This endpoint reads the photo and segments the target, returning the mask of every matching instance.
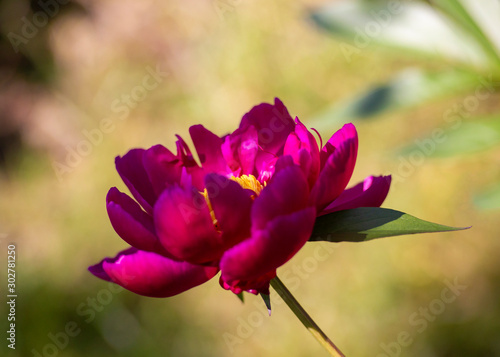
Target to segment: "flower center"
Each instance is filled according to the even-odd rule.
[[[256,194],[251,196],[251,198],[254,199],[259,195],[266,185],[266,183],[263,184],[259,182],[255,176],[251,175],[243,175],[239,177],[235,177],[233,176],[229,178],[236,182],[243,188],[252,190]],[[213,223],[214,226],[217,231],[220,232],[219,224],[214,212],[212,205],[209,198],[207,189],[205,188],[203,192],[200,192],[203,196],[208,206]]]
[[[264,182],[264,185],[260,183],[254,175],[243,175],[239,177],[231,177],[230,179],[237,182],[243,188],[252,190],[257,195],[252,195],[253,200],[254,199],[259,195],[266,185]]]

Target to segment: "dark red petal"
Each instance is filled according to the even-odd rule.
[[[110,221],[114,229],[121,238],[132,246],[141,250],[157,252],[161,254],[165,254],[164,250],[156,236],[152,217],[141,209],[139,205],[131,198],[114,187],[109,190],[106,199],[106,206]]]
[[[369,176],[362,182],[351,188],[346,190],[320,214],[325,214],[341,210],[350,209],[361,207],[380,207],[388,194],[391,182],[391,176],[377,176],[379,177]]]
[[[321,211],[342,193],[347,185],[352,175],[357,157],[358,141],[357,135],[353,124],[346,124],[340,131],[334,134],[336,147],[332,154],[328,157],[311,192],[311,197],[310,202],[315,204],[319,213]]]
[[[156,145],[145,151],[143,160],[144,166],[154,190],[156,195],[159,195],[168,185],[179,184],[182,170],[182,164],[179,158],[167,149],[161,145]]]
[[[205,177],[205,184],[212,207],[220,229],[222,232],[225,248],[231,247],[242,240],[249,237],[251,225],[250,214],[253,201],[251,197],[252,192],[241,187],[238,183],[223,176],[215,174],[210,174]]]
[[[130,248],[121,252],[114,258],[106,258],[99,263],[88,268],[91,273],[100,278],[107,281],[111,281],[135,293],[146,296],[153,297],[168,297],[176,295],[201,284],[209,280],[218,273],[218,267],[212,267],[195,265],[185,262],[178,262],[151,252],[145,252],[134,248]]]
[[[200,161],[205,172],[205,174],[213,172],[225,174],[231,173],[231,171],[227,165],[222,153],[221,145],[223,144],[223,140],[219,137],[203,127],[202,125],[195,125],[190,127],[189,131],[199,157]]]
[[[152,213],[152,208],[157,198],[143,164],[143,158],[145,151],[144,149],[132,149],[122,157],[116,157],[115,162],[116,168],[120,176],[134,197],[148,213]]]
[[[192,188],[183,189],[177,186],[173,186],[166,189],[159,198],[154,208],[154,217],[156,232],[163,247],[177,259],[187,261],[196,264],[201,264],[213,261],[219,259],[223,251],[223,243],[219,233],[215,229],[208,207],[204,198],[196,189]]]
[[[268,222],[281,215],[289,214],[301,210],[307,206],[309,190],[307,182],[301,170],[298,166],[288,166],[275,173],[271,181],[262,191],[259,197],[256,198],[252,208],[252,229],[262,229],[266,226]]]
[[[220,263],[223,281],[227,283],[230,287],[241,285],[243,281],[256,279],[263,275],[270,273],[285,263],[298,252],[303,245],[308,241],[315,221],[316,213],[314,207],[309,207],[291,214],[279,216],[269,222],[264,229],[255,229],[252,233],[252,237],[238,244],[224,253]]]

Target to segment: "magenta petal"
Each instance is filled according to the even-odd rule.
[[[357,157],[358,141],[357,135],[353,124],[347,124],[333,136],[336,146],[331,154],[327,159],[311,192],[311,203],[315,204],[319,213],[321,211],[342,193],[347,185],[352,175]]]
[[[301,210],[307,206],[309,190],[307,182],[301,170],[297,165],[283,167],[280,171],[275,173],[271,181],[262,191],[259,197],[256,198],[252,208],[252,229],[263,229],[269,221],[279,216],[289,214]],[[285,159],[279,161],[286,164]]]
[[[240,163],[242,169],[241,174],[248,175],[254,174],[254,169],[256,157],[259,149],[258,138],[258,134],[256,129],[252,125],[240,136],[240,142],[238,148],[238,156]]]
[[[322,149],[320,153],[320,166],[322,170],[327,160],[336,148],[343,146],[346,141],[354,140],[356,143],[356,153],[357,151],[357,145],[358,139],[357,132],[355,126],[351,123],[349,123],[344,125],[341,129],[334,133]]]
[[[218,267],[212,267],[195,265],[185,262],[178,262],[151,252],[145,252],[134,248],[130,248],[121,252],[114,258],[106,258],[96,265],[89,267],[89,271],[96,276],[104,280],[111,281],[135,293],[146,296],[153,297],[169,297],[183,292],[201,284],[209,280],[218,273]]]
[[[131,198],[114,187],[109,190],[106,199],[106,206],[110,221],[114,229],[121,238],[132,246],[139,249],[147,251],[152,251],[164,254],[164,250],[156,236],[152,217],[141,209],[139,205]]]
[[[122,157],[116,157],[115,162],[116,168],[120,176],[134,197],[148,213],[152,213],[152,208],[157,198],[143,164],[143,158],[145,151],[144,149],[132,149]]]
[[[308,240],[312,231],[315,220],[316,213],[314,207],[309,207],[300,211],[287,215],[277,217],[268,223],[264,229],[253,230],[252,237],[238,244],[227,251],[223,256],[220,263],[222,275],[222,280],[230,286],[241,285],[241,281],[257,279],[259,277],[273,271],[293,257]]]
[[[233,172],[234,177],[242,174],[247,175],[255,174],[255,161],[259,148],[257,131],[254,126],[251,125],[245,128],[240,128],[224,138],[224,142],[221,147],[224,158]]]
[[[240,126],[242,128],[252,125],[256,128],[259,140],[259,144],[263,150],[277,155],[281,155],[286,140],[289,134],[294,130],[295,124],[283,103],[277,98],[275,98],[275,105],[263,103],[253,107],[250,111],[243,116]]]
[[[292,132],[288,137],[285,143],[283,156],[284,155],[292,155],[299,150],[300,150],[301,146],[301,142],[298,136],[295,132]]]
[[[223,156],[229,167],[232,171],[234,176],[239,176],[241,169],[241,165],[239,161],[238,155],[239,135],[236,139],[232,134],[228,135],[223,138],[223,144],[221,145],[221,149]]]
[[[227,165],[222,153],[221,147],[223,143],[222,139],[205,128],[201,125],[195,125],[190,127],[189,131],[205,173],[210,173],[212,172],[229,174],[231,171]]]
[[[236,281],[232,281],[232,286],[223,280],[222,276],[220,277],[219,282],[222,288],[226,290],[231,290],[235,294],[239,294],[245,291],[256,295],[260,293],[268,295],[270,294],[269,288],[270,286],[270,280],[276,277],[276,270],[275,270],[260,276],[257,278],[252,280]]]
[[[183,189],[177,186],[173,186],[166,189],[159,198],[154,208],[154,219],[157,234],[161,243],[166,250],[178,259],[190,262],[196,264],[201,264],[211,262],[219,259],[223,251],[223,244],[220,235],[215,229],[210,213],[209,209],[203,196],[194,187]]]
[[[238,183],[223,176],[215,174],[210,174],[205,177],[205,183],[211,204],[220,230],[222,231],[224,243],[226,249],[246,238],[250,236],[251,221],[250,216],[253,201],[251,197],[252,193],[250,190],[243,189]]]
[[[325,214],[341,210],[350,209],[361,207],[380,207],[388,194],[391,182],[391,176],[377,176],[379,177],[369,176],[362,182],[351,188],[346,190],[320,214]]]
[[[154,190],[156,195],[158,195],[169,185],[180,182],[182,166],[179,158],[167,149],[161,145],[156,145],[145,151],[143,159],[144,166]]]
[[[300,121],[297,117],[296,120],[297,124],[295,130],[295,131],[301,143],[301,149],[306,149],[310,156],[310,167],[306,177],[308,181],[310,189],[312,188],[318,177],[320,170],[320,153],[318,145],[314,137],[304,125]]]
[[[177,135],[178,140],[176,141],[177,151],[177,157],[181,160],[183,168],[180,181],[182,187],[187,187],[187,182],[188,182],[195,187],[200,191],[203,191],[203,186],[204,172],[202,168],[198,166],[188,146],[185,142],[181,137]]]

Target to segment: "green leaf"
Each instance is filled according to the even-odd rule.
[[[370,47],[388,48],[397,50],[399,54],[433,56],[438,59],[454,59],[474,67],[478,66],[487,67],[488,63],[488,57],[483,50],[483,42],[478,43],[479,38],[470,33],[471,27],[465,28],[454,22],[447,21],[440,13],[430,6],[422,2],[360,1],[351,0],[349,1],[335,1],[311,12],[310,17],[317,26],[346,41],[339,44],[339,49],[348,61],[358,58],[360,53]]]
[[[261,293],[260,294],[268,310],[269,316],[271,316],[271,306],[270,295],[265,294]]]
[[[480,24],[474,17],[470,10],[473,3],[478,1],[452,0],[433,0],[432,5],[441,10],[443,14],[449,18],[462,28],[466,33],[472,36],[481,47],[484,52],[488,57],[492,66],[496,66],[497,70],[500,69],[500,58],[497,49],[490,38],[489,38],[481,27]],[[487,7],[487,11],[483,11],[483,14],[494,15],[499,4],[491,1],[482,0],[481,7]],[[469,7],[464,7],[463,1],[465,4],[469,3]],[[498,19],[493,20],[498,24]],[[484,18],[481,22],[485,23]],[[495,29],[494,33],[499,31]]]
[[[311,236],[310,241],[319,241],[340,242],[344,241],[353,242],[361,242],[379,238],[410,234],[440,232],[460,230],[469,228],[459,228],[442,225],[422,220],[405,213],[398,211],[389,209],[374,207],[364,207],[353,209],[340,211],[321,216],[316,219],[315,225]]]
[[[494,147],[500,143],[500,115],[483,118],[475,118],[462,123],[460,118],[457,116],[457,122],[451,127],[445,130],[439,135],[429,135],[428,137],[415,140],[415,143],[404,148],[399,151],[400,155],[406,156],[418,151],[424,154],[428,157],[447,157],[475,153]]]
[[[241,293],[237,294],[237,296],[243,304],[244,302],[244,296],[242,291]]]
[[[454,70],[438,73],[426,73],[417,69],[411,69],[402,72],[388,83],[379,85],[352,99],[342,104],[333,106],[315,117],[310,125],[320,130],[330,128],[334,122],[340,123],[359,118],[368,118],[388,111],[401,109],[417,105],[428,100],[433,100],[446,95],[456,94],[465,91],[477,85],[477,75],[467,71]]]
[[[484,210],[491,210],[500,209],[500,184],[497,185],[489,189],[474,197],[474,205],[478,208]]]

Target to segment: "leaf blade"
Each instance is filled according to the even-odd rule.
[[[311,235],[310,241],[349,242],[361,242],[380,238],[403,235],[422,233],[444,232],[460,230],[470,228],[468,227],[452,227],[426,221],[420,219],[400,211],[375,207],[362,207],[353,209],[335,212],[318,217]]]

